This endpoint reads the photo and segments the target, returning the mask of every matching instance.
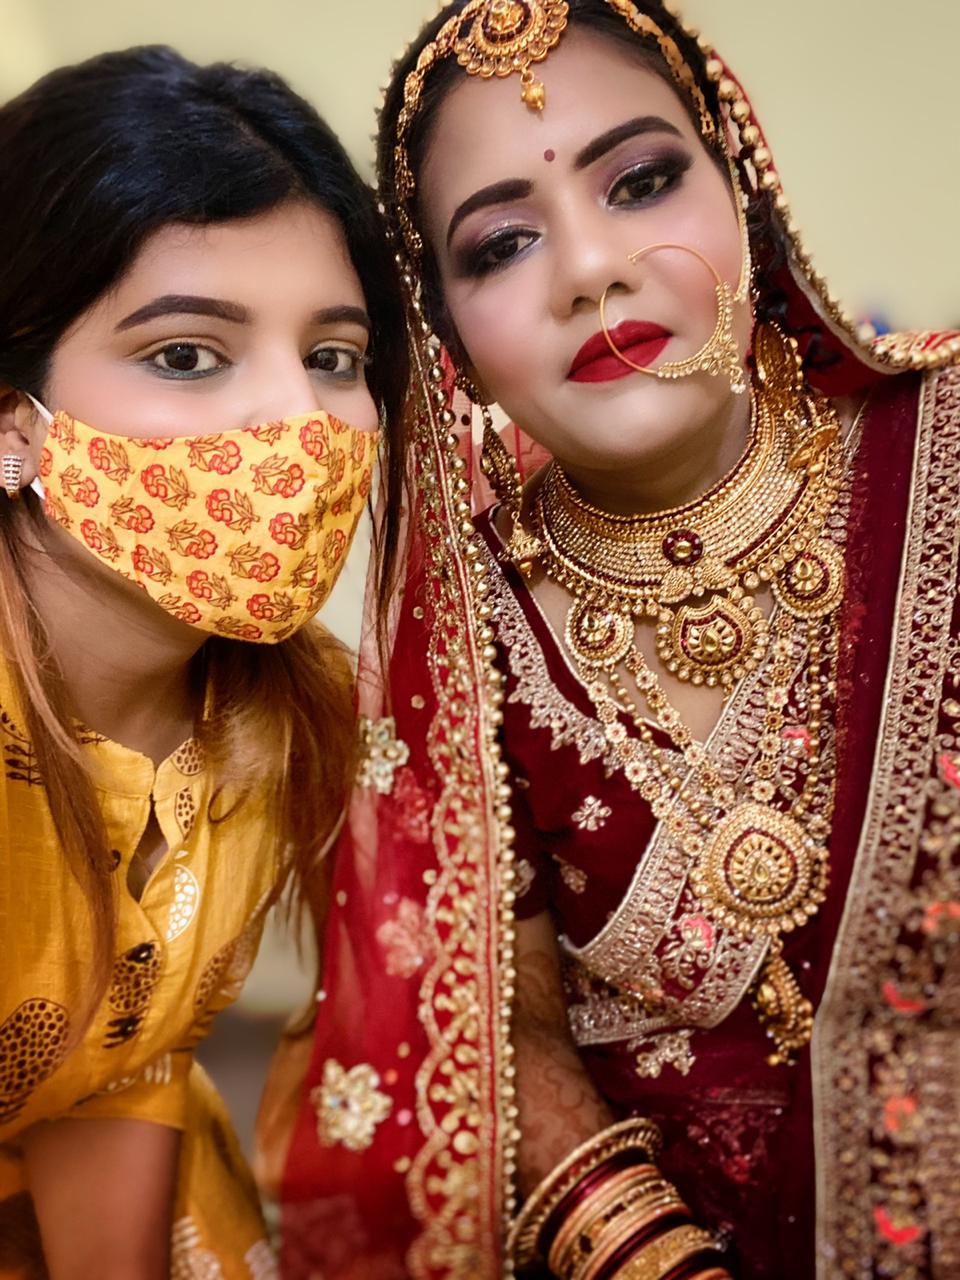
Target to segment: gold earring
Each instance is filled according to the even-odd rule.
[[[8,499],[14,500],[20,497],[24,461],[22,457],[16,454],[4,454],[0,460],[0,470],[2,470],[2,480]]]
[[[481,469],[490,482],[494,491],[511,518],[512,524],[511,532],[506,544],[506,556],[526,577],[531,572],[533,562],[542,552],[542,546],[538,538],[525,530],[522,523],[523,488],[517,461],[507,448],[495,427],[488,405],[479,403],[484,427],[480,463]]]
[[[635,371],[661,379],[674,380],[703,371],[713,376],[727,376],[734,394],[743,394],[747,388],[745,375],[733,330],[734,305],[737,296],[705,256],[691,246],[670,242],[662,242],[638,250],[628,256],[628,261],[635,264],[642,258],[656,251],[668,249],[680,250],[691,254],[701,262],[714,278],[717,303],[717,318],[713,332],[701,348],[693,355],[680,361],[668,361],[655,369],[644,367],[630,360],[615,344],[606,321],[606,301],[610,286],[606,288],[601,296],[599,309],[601,327],[611,351],[625,364]]]

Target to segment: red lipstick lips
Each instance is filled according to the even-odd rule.
[[[579,382],[601,382],[615,380],[635,372],[612,352],[602,330],[589,339],[575,355],[567,376],[568,380]],[[608,332],[619,350],[633,363],[645,367],[653,363],[661,353],[673,335],[660,325],[637,321],[623,321]]]

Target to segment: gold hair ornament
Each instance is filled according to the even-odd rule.
[[[472,0],[458,13],[452,16],[420,53],[415,66],[404,82],[403,105],[397,120],[394,153],[394,179],[397,216],[408,253],[415,262],[422,256],[422,238],[413,223],[410,208],[416,190],[407,148],[410,131],[420,109],[427,74],[445,57],[455,56],[468,75],[488,79],[520,74],[522,101],[534,112],[542,112],[546,98],[544,85],[534,74],[533,65],[543,61],[558,43],[568,24],[568,0]],[[674,39],[630,0],[605,0],[609,6],[638,34],[655,40],[675,80],[695,104],[704,140],[717,144],[717,126],[694,75]]]
[[[626,365],[637,372],[664,380],[676,380],[702,371],[714,376],[727,376],[734,394],[744,394],[747,388],[746,379],[733,329],[734,304],[738,300],[737,295],[708,259],[693,247],[674,242],[662,242],[645,247],[627,256],[632,265],[656,251],[675,250],[686,252],[698,259],[714,278],[717,303],[717,316],[714,330],[700,349],[690,357],[676,361],[668,361],[653,369],[642,366],[631,360],[617,347],[609,330],[606,318],[606,304],[610,286],[603,290],[599,306],[600,323],[605,338],[612,352]]]

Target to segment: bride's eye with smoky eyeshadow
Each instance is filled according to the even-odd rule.
[[[692,164],[692,160],[688,155],[668,154],[634,165],[619,175],[611,185],[607,199],[609,204],[619,207],[645,204],[674,189]]]
[[[481,240],[477,245],[465,250],[460,259],[461,274],[474,277],[488,275],[508,265],[528,248],[537,238],[537,234],[531,230],[514,227],[508,227],[499,230]]]

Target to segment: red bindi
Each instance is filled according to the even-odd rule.
[[[551,149],[549,149],[544,152],[544,159],[548,162],[552,162],[555,158],[555,152]]]

